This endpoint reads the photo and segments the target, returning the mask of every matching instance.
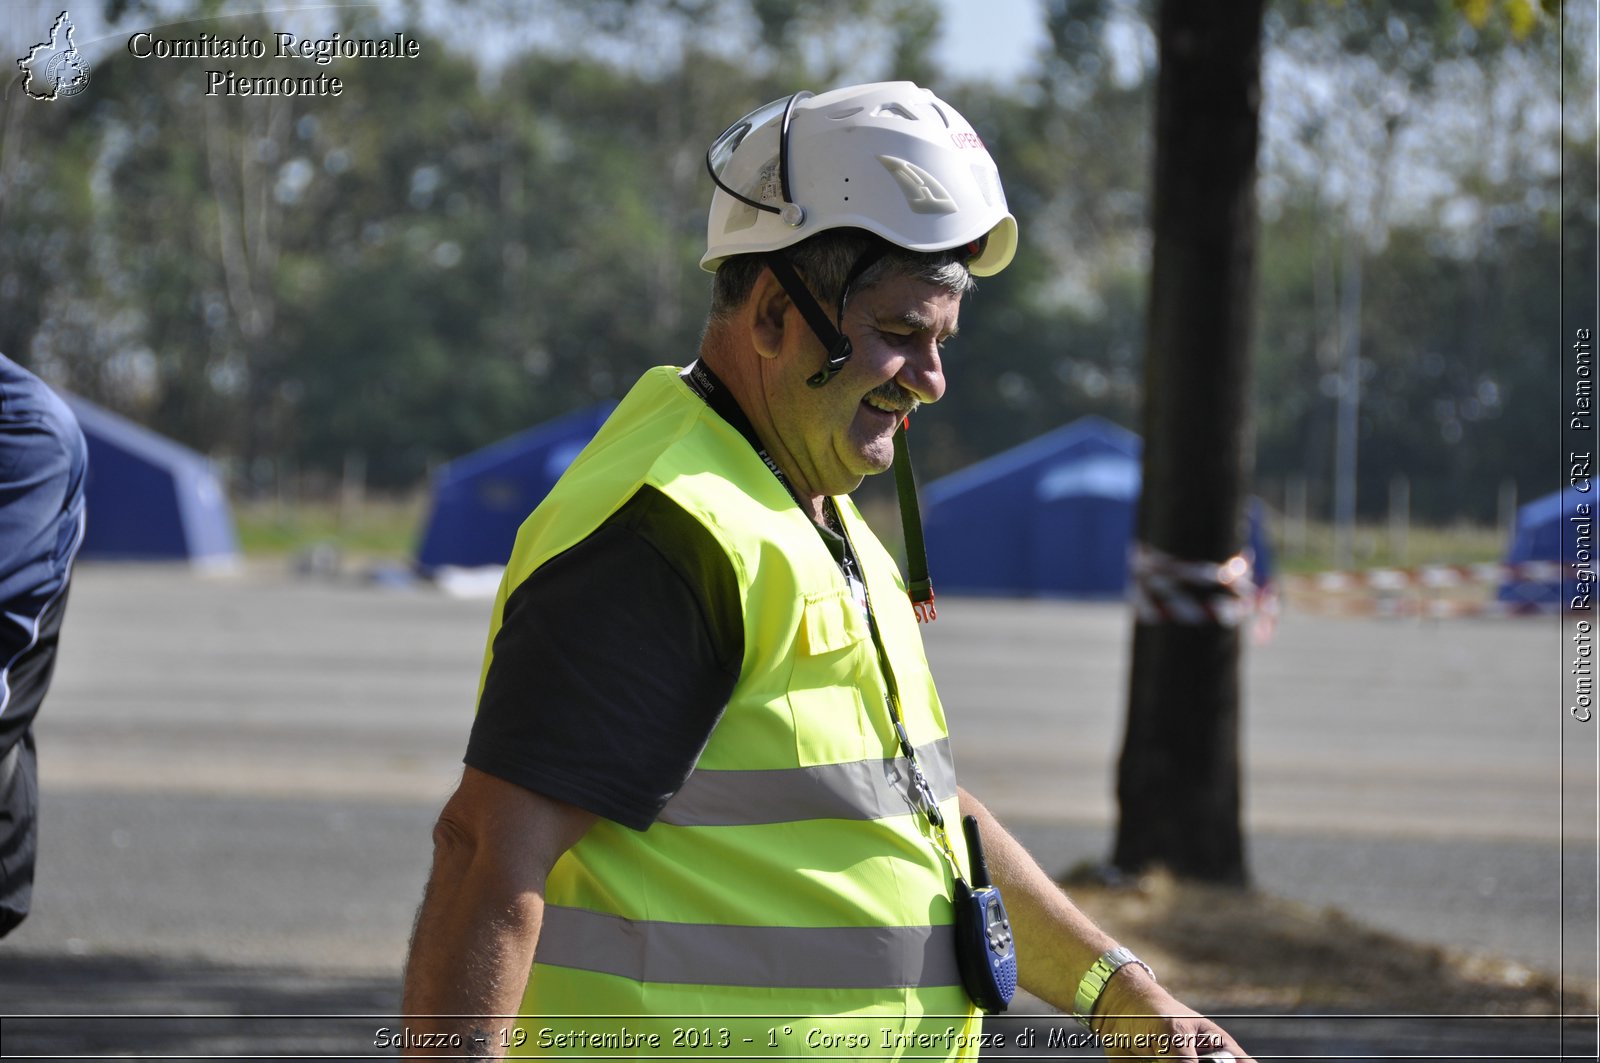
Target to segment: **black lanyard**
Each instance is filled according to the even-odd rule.
[[[687,386],[732,427],[741,434],[816,529],[849,581],[856,557],[833,499],[824,497],[825,512],[830,509],[839,529],[836,533],[815,523],[789,480],[763,446],[751,422],[725,385],[703,361],[697,360],[679,374]],[[864,610],[884,680],[887,710],[902,754],[907,759],[912,775],[912,803],[927,820],[939,849],[946,855],[957,880],[962,880],[961,868],[949,840],[942,811],[918,760],[902,717],[897,683],[862,575]],[[903,457],[904,423],[896,432],[896,462],[897,480],[903,460],[906,464],[905,480],[909,480],[909,457]],[[931,605],[931,583],[927,600]],[[920,524],[917,541],[920,548]]]
[[[716,413],[744,438],[770,472],[800,508],[805,510],[802,500],[786,475],[766,450],[749,419],[727,388],[710,368],[697,359],[680,374],[686,385]],[[813,523],[848,582],[854,579],[864,580],[858,574],[860,569],[848,538],[843,533],[843,522],[831,498],[824,498],[824,514],[837,526],[837,531]]]
[[[921,622],[929,622],[937,617],[920,516],[920,511],[906,436],[906,423],[903,419],[893,438],[894,453],[893,464],[907,560],[907,589],[913,608]],[[769,470],[803,510],[802,502],[792,485],[761,443],[749,419],[723,383],[703,361],[696,360],[679,374],[688,387],[745,438]],[[819,528],[831,552],[842,567],[852,559],[847,538],[840,545],[831,531]],[[835,512],[833,516],[842,534],[843,524]],[[824,507],[832,505],[831,499],[826,499]]]

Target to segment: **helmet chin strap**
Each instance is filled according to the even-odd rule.
[[[920,510],[906,437],[909,417],[903,417],[894,435],[894,469],[908,565],[907,584],[914,612],[920,622],[929,623],[937,617],[920,516]],[[811,388],[823,387],[841,370],[852,354],[851,342],[826,315],[787,258],[778,250],[765,255],[764,260],[827,352],[827,361],[823,369],[806,380]],[[852,285],[869,268],[889,251],[888,244],[883,244],[864,251],[852,267],[840,294],[837,317],[842,324],[845,303]]]
[[[788,258],[780,250],[766,253],[763,259],[825,349],[826,359],[824,367],[806,380],[809,386],[816,388],[824,386],[841,370],[852,354],[851,342],[825,313]],[[841,289],[835,317],[842,324],[845,305],[854,283],[890,250],[887,244],[879,243],[865,250],[852,266]]]
[[[851,343],[826,315],[787,257],[778,250],[764,255],[764,261],[825,349],[827,361],[825,367],[806,381],[812,387],[819,387],[825,384],[841,369],[852,353]]]

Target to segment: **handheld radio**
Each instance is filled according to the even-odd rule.
[[[973,882],[971,886],[958,877],[955,886],[955,904],[958,964],[965,988],[975,1004],[987,1012],[996,1013],[1006,1010],[1017,988],[1017,963],[1014,937],[999,889],[993,885],[988,872],[975,816],[963,816],[963,826],[967,841]]]

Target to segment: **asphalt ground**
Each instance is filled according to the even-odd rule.
[[[432,819],[458,776],[489,607],[424,588],[388,589],[353,576],[313,583],[267,568],[204,578],[180,569],[79,566],[55,687],[38,726],[43,797],[41,853],[34,913],[0,948],[0,1055],[189,1058],[369,1057],[393,1052],[372,1042],[394,1008],[406,938],[427,870]],[[1271,642],[1246,654],[1245,771],[1251,869],[1257,886],[1414,938],[1588,980],[1596,978],[1595,732],[1574,729],[1561,703],[1562,633],[1555,619],[1351,620],[1287,613]],[[946,599],[927,641],[953,726],[959,772],[1052,871],[1102,860],[1108,851],[1130,616],[1122,605]],[[1564,1026],[1551,1018],[1275,1016],[1229,1018],[1228,1025],[1262,1058],[1549,1058],[1559,1051],[1594,1058],[1593,1022]],[[1028,1055],[1050,1052],[1041,1031]]]

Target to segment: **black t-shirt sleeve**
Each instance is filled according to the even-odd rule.
[[[537,569],[508,595],[465,758],[469,766],[641,831],[648,827],[691,772],[732,691],[744,652],[738,588],[727,556],[703,526],[660,492],[646,487],[587,538]]]

